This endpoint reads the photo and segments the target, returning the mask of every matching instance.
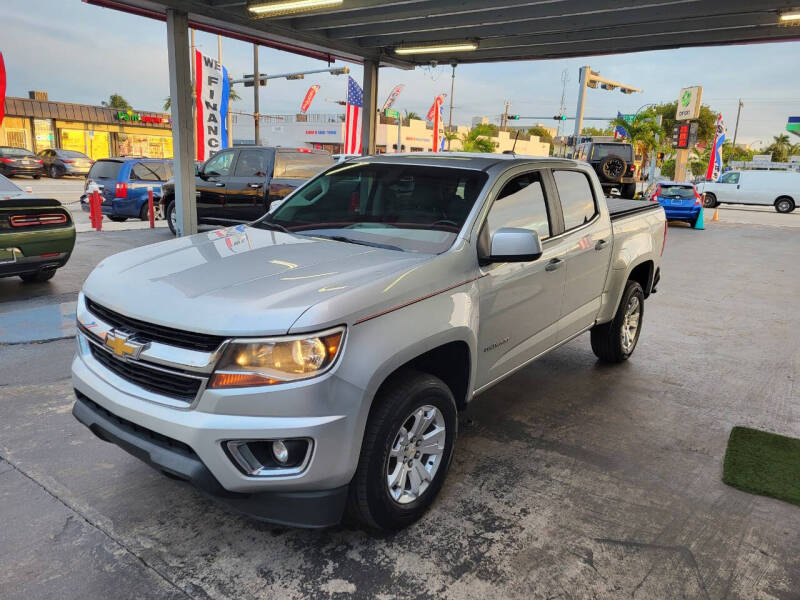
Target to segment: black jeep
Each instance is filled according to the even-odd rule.
[[[634,163],[634,154],[632,145],[628,143],[606,142],[602,143],[589,141],[582,143],[577,147],[574,158],[589,163],[596,172],[606,195],[613,188],[617,188],[623,198],[632,199],[636,192],[636,167]]]

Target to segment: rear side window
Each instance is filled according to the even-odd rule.
[[[540,172],[533,172],[515,177],[505,184],[491,208],[487,217],[487,223],[490,235],[502,227],[512,227],[529,229],[536,231],[541,239],[549,238],[551,234],[548,212]]]
[[[329,154],[302,152],[277,152],[275,159],[274,177],[295,178],[311,178],[335,163]]]
[[[255,177],[263,179],[267,176],[269,167],[269,157],[266,152],[259,150],[249,149],[247,150],[240,150],[234,173],[234,177]]]
[[[115,161],[98,161],[91,167],[88,178],[105,179],[117,179],[122,163]]]
[[[132,180],[157,181],[159,180],[158,175],[147,165],[143,163],[136,163],[132,168],[130,178]]]
[[[161,181],[168,181],[172,176],[172,163],[165,161],[163,162],[150,162],[144,163],[148,169],[152,171]]]
[[[565,230],[569,230],[589,222],[596,214],[596,207],[590,183],[586,175],[579,171],[557,170],[553,172],[563,211]]]

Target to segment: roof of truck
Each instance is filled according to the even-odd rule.
[[[575,161],[561,158],[530,156],[514,154],[469,153],[459,152],[426,153],[415,152],[413,153],[398,153],[367,156],[349,159],[345,162],[377,162],[387,164],[395,164],[431,166],[440,166],[478,170],[484,171],[500,163],[506,163],[510,166],[514,163],[535,163],[559,165],[570,164],[579,164]]]

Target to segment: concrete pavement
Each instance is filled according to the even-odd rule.
[[[462,415],[453,466],[439,500],[421,522],[395,535],[377,539],[343,527],[319,532],[278,528],[230,514],[182,483],[167,479],[114,446],[100,441],[71,417],[72,392],[67,369],[74,341],[0,346],[0,596],[4,598],[479,598],[770,598],[786,600],[800,596],[800,507],[730,489],[719,481],[729,428],[742,424],[800,437],[800,379],[799,312],[787,308],[800,294],[800,239],[795,228],[720,223],[699,232],[677,224],[669,229],[659,292],[647,301],[643,332],[636,354],[625,365],[598,365],[584,335],[478,397]],[[70,302],[91,267],[112,251],[170,237],[159,230],[80,234],[74,260],[48,284],[24,285],[0,279],[0,310]]]

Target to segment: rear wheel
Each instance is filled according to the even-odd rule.
[[[37,174],[32,176],[32,178],[36,180],[40,179],[42,175],[40,174]]]
[[[703,204],[705,208],[715,208],[720,203],[718,203],[715,195],[711,193],[705,193],[704,197]]]
[[[411,370],[405,370],[394,376],[376,398],[366,427],[357,469],[350,486],[347,507],[348,517],[367,529],[387,531],[400,529],[409,525],[421,517],[433,502],[442,486],[451,461],[457,430],[457,414],[454,398],[449,388],[438,377]]]
[[[60,177],[61,175],[58,169],[55,165],[51,165],[48,170],[49,177],[55,179]]]
[[[628,280],[617,311],[611,322],[597,325],[591,329],[591,342],[592,350],[599,359],[605,362],[618,363],[628,359],[635,349],[641,330],[644,308],[644,297],[642,287],[637,281]]]
[[[173,235],[177,235],[177,218],[175,205],[174,201],[170,201],[167,207],[166,213],[166,217],[168,225]]]
[[[785,196],[777,198],[774,204],[776,211],[780,213],[788,213],[792,212],[795,208],[795,204],[792,198]]]
[[[47,269],[45,270],[41,270],[34,273],[25,273],[19,275],[23,282],[29,283],[44,282],[48,281],[55,275],[56,269]]]

